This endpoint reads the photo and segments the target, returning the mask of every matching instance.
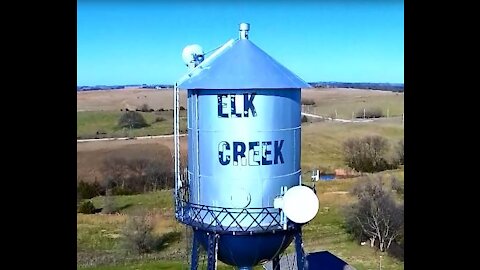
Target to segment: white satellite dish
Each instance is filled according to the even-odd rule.
[[[203,49],[200,45],[196,44],[192,44],[185,47],[182,52],[182,58],[185,64],[190,67],[195,67],[199,64],[204,60],[204,53]]]
[[[304,186],[294,186],[286,191],[282,199],[282,208],[287,218],[296,223],[302,224],[308,222],[313,219],[316,215],[318,211],[319,207],[319,203],[318,199],[316,195],[311,188]]]

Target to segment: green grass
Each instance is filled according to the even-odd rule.
[[[132,136],[132,137],[152,135],[164,135],[173,134],[173,111],[151,112],[140,112],[150,126],[137,129],[127,129],[118,127],[118,121],[121,115],[126,112],[116,111],[84,111],[80,112],[77,112],[77,138],[127,137]],[[186,130],[186,111],[180,111],[180,130]],[[159,122],[155,122],[156,117],[161,117],[166,120]],[[105,132],[106,134],[97,135],[97,132]]]
[[[115,203],[120,209],[120,215],[105,215],[99,214],[89,215],[77,214],[77,267],[84,269],[111,270],[188,269],[186,263],[187,245],[186,228],[175,220],[173,213],[173,195],[171,190],[128,196],[114,196]],[[316,182],[316,188],[320,203],[319,211],[316,217],[303,228],[304,247],[307,252],[326,250],[341,258],[359,270],[364,269],[378,269],[380,252],[367,246],[361,246],[345,232],[343,208],[357,199],[348,193],[359,178]],[[302,124],[302,177],[305,183],[310,184],[311,169],[316,168],[331,172],[338,168],[345,168],[342,153],[342,142],[349,138],[375,134],[387,137],[393,147],[404,135],[404,128],[399,117],[367,123],[340,123],[327,121]],[[170,243],[165,249],[142,256],[126,256],[121,246],[121,237],[118,237],[129,215],[135,214],[141,212],[154,213],[157,222],[154,232],[159,235],[174,231],[180,233],[179,239]],[[384,96],[366,96],[343,96],[339,95],[317,101],[311,112],[331,117],[337,109],[338,118],[350,119],[353,112],[367,108],[381,107],[385,114],[388,107],[390,116],[400,116],[403,112],[403,94]],[[122,112],[77,112],[77,136],[95,137],[98,130],[107,131],[107,137],[124,137],[124,133],[115,126]],[[164,112],[165,116],[152,113],[142,113],[151,127],[132,131],[126,136],[172,134],[172,112]],[[403,269],[403,263],[383,253],[382,269]],[[391,174],[396,176],[404,183],[403,167],[399,169],[378,173],[382,175]],[[98,209],[103,206],[104,197],[97,197],[91,200]],[[153,125],[155,117],[163,117],[167,120]],[[219,269],[232,269],[232,267],[219,263]],[[295,245],[291,244],[286,252],[293,252]],[[184,117],[181,128],[185,129]],[[398,196],[398,200],[403,200],[403,196]]]
[[[183,269],[180,261],[184,260],[187,253],[185,231],[185,227],[176,222],[173,215],[172,190],[165,190],[143,194],[126,196],[114,196],[118,206],[128,206],[119,212],[123,214],[130,214],[145,211],[160,213],[161,222],[158,226],[156,232],[175,231],[182,233],[177,242],[173,242],[164,250],[142,258],[136,257],[125,258],[120,243],[121,238],[115,238],[115,234],[119,234],[126,220],[127,215],[89,215],[77,214],[77,247],[83,259],[79,259],[79,266],[86,265],[87,257],[114,257],[117,263],[112,263],[113,259],[103,261],[109,266],[99,266],[86,269]],[[339,179],[332,181],[321,181],[316,183],[317,194],[320,202],[319,212],[313,220],[303,227],[303,234],[305,249],[308,252],[327,250],[346,261],[358,269],[374,269],[378,267],[379,255],[383,255],[382,262],[382,269],[403,269],[403,262],[375,250],[367,246],[361,246],[352,239],[350,235],[346,233],[344,226],[343,208],[356,199],[348,193],[359,178]],[[402,184],[404,180],[403,169],[377,173],[383,176],[396,175]],[[101,207],[103,203],[103,197],[97,197],[92,199],[96,207]],[[219,269],[232,269],[232,267],[220,264]],[[294,252],[294,247],[292,243],[286,252]]]
[[[131,263],[123,265],[106,266],[88,267],[76,268],[79,269],[104,270],[164,270],[182,270],[189,269],[189,266],[185,262],[175,261],[150,261],[146,262]],[[219,263],[217,269],[222,270],[226,270],[235,269],[234,267],[226,265]],[[202,268],[203,264],[201,266],[199,263],[199,270],[207,267],[205,266]],[[257,269],[262,269],[261,267]]]
[[[154,261],[152,262],[148,262],[132,263],[124,265],[106,266],[88,267],[76,268],[79,269],[112,270],[135,270],[139,269],[146,270],[175,270],[186,269],[185,264],[181,262],[169,261]]]
[[[177,262],[185,260],[187,253],[185,227],[176,222],[173,213],[173,195],[171,189],[143,194],[124,196],[114,196],[115,203],[120,209],[121,215],[103,215],[99,214],[91,215],[77,214],[77,245],[78,251],[77,262],[79,266],[96,265],[119,265],[117,266],[101,266],[91,269],[134,269],[138,267],[142,269],[165,267],[159,269],[180,269],[181,265]],[[315,183],[320,203],[320,209],[315,219],[305,226],[303,232],[306,251],[310,252],[323,250],[327,250],[343,259],[358,269],[374,269],[378,267],[379,253],[370,247],[358,245],[344,230],[343,207],[355,200],[348,192],[359,178],[323,181]],[[386,137],[393,143],[403,136],[403,125],[392,120],[369,123],[347,123],[323,122],[309,123],[302,125],[302,168],[304,181],[309,185],[310,172],[308,170],[309,166],[322,166],[330,168],[344,167],[341,151],[341,142],[350,137],[371,134],[378,134]],[[177,242],[171,243],[167,248],[144,257],[141,261],[138,256],[126,257],[121,247],[121,239],[115,236],[121,232],[128,216],[141,212],[149,212],[158,214],[159,223],[154,231],[160,235],[170,231],[176,231],[182,233]],[[403,263],[384,254],[382,261],[382,269],[403,269]],[[380,175],[391,174],[396,175],[402,184],[404,182],[403,167],[397,170],[381,172]],[[104,197],[97,197],[91,200],[98,209],[103,206]],[[286,252],[293,252],[294,248],[292,244]]]
[[[77,224],[77,245],[78,251],[106,251],[113,250],[117,249],[119,245],[118,236],[121,232],[121,227],[126,223],[122,220],[119,220],[115,222],[85,222]]]
[[[167,259],[172,258],[181,259],[186,254],[185,249],[185,240],[184,227],[180,224],[176,222],[173,216],[173,194],[170,189],[142,194],[125,196],[112,196],[114,201],[115,205],[121,209],[118,214],[107,215],[98,213],[93,215],[77,214],[77,264],[81,265],[98,264],[110,264],[117,261],[133,261],[138,260],[138,256],[134,255],[126,256],[122,243],[123,238],[122,231],[126,224],[129,215],[144,214],[151,214],[154,221],[154,234],[159,237],[171,232],[175,232],[179,235],[178,239],[174,239],[169,242],[166,248],[160,251],[153,252],[150,257],[154,259]],[[104,197],[100,196],[91,199],[96,208],[103,208]]]
[[[169,211],[173,211],[173,190],[162,190],[160,191],[134,195],[117,196],[113,196],[115,203],[117,207],[121,208],[120,213],[125,214],[134,214],[140,212],[154,211],[154,212],[158,211],[165,212]],[[104,203],[104,196],[100,196],[92,199],[92,201],[96,208],[102,208]]]

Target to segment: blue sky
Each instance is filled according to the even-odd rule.
[[[178,3],[171,1],[94,1],[78,0],[77,5],[77,85],[154,84],[174,84],[187,70],[181,58],[182,49],[187,45],[196,43],[202,46],[205,52],[211,51],[230,39],[238,37],[238,25],[242,22],[250,23],[249,39],[283,65],[308,82],[321,81],[404,83],[404,14],[403,1],[314,1],[308,2],[276,1],[182,1]]]

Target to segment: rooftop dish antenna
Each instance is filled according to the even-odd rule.
[[[182,54],[182,58],[185,64],[191,69],[195,68],[197,66],[202,62],[203,62],[205,53],[204,53],[203,49],[200,45],[196,44],[190,44],[192,45],[188,45],[183,49]]]

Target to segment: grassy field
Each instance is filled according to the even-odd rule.
[[[140,112],[146,121],[151,126],[137,129],[118,128],[118,121],[125,112],[117,111],[86,111],[84,112],[77,112],[77,138],[86,138],[119,137],[131,137],[155,135],[164,135],[173,134],[173,111]],[[182,132],[186,131],[186,111],[180,111],[180,128]],[[156,122],[157,117],[163,119],[161,122]],[[107,133],[105,134],[97,134],[97,132],[102,133]]]
[[[187,250],[186,228],[175,221],[173,214],[172,190],[167,190],[144,194],[125,196],[114,196],[116,205],[120,208],[120,215],[107,215],[99,214],[89,215],[77,214],[77,248],[79,253],[78,260],[79,266],[100,265],[88,269],[139,269],[151,269],[148,267],[165,267],[159,269],[182,269],[181,262],[186,260]],[[356,242],[345,232],[343,215],[342,211],[346,205],[355,201],[355,198],[348,193],[359,178],[320,182],[316,183],[317,194],[319,198],[320,208],[316,217],[308,224],[303,227],[304,247],[307,252],[327,250],[343,259],[359,270],[364,269],[376,269],[380,253],[367,246],[362,246]],[[149,213],[153,216],[155,234],[160,235],[175,235],[164,249],[141,258],[137,256],[126,256],[121,244],[121,232],[129,214]],[[403,269],[403,263],[392,257],[383,254],[382,269]],[[395,174],[403,185],[403,169],[379,173],[384,176]],[[102,208],[104,201],[104,197],[97,197],[92,200],[96,208]],[[295,248],[291,244],[286,252],[293,252]],[[232,269],[232,267],[226,266],[220,269]],[[110,266],[101,266],[103,262]],[[94,262],[92,258],[98,258]]]
[[[133,88],[135,89],[115,90],[89,91],[83,91],[77,92],[77,111],[118,111],[127,108],[130,110],[134,110],[145,104],[149,105],[150,108],[157,110],[161,108],[169,110],[169,109],[173,109],[173,89],[165,89],[159,90],[149,89]],[[186,107],[186,91],[181,90],[179,95],[180,97],[180,105]]]
[[[387,120],[367,123],[342,123],[326,121],[322,122],[302,123],[302,157],[301,166],[304,174],[311,175],[311,170],[315,168],[320,169],[326,172],[332,172],[337,168],[341,168],[345,167],[342,155],[342,142],[348,138],[370,134],[374,134],[385,136],[389,140],[392,147],[403,137],[404,126],[399,119],[391,119]],[[102,178],[100,171],[104,160],[116,152],[120,155],[129,156],[136,155],[155,156],[159,147],[168,146],[171,150],[173,143],[173,138],[157,138],[159,139],[139,140],[95,142],[89,143],[77,143],[77,176],[81,179],[88,181]],[[182,153],[186,153],[187,149],[186,141],[187,137],[182,137],[180,141]]]
[[[173,213],[173,199],[171,189],[143,194],[126,196],[114,196],[115,205],[120,209],[119,214],[106,215],[100,213],[92,215],[77,214],[77,268],[82,269],[112,270],[143,269],[187,269],[188,239],[187,228],[175,221]],[[390,118],[368,123],[343,123],[324,121],[302,123],[302,178],[305,183],[310,185],[311,169],[317,168],[327,172],[332,172],[337,168],[345,168],[341,150],[342,144],[348,138],[374,134],[386,137],[393,147],[403,136],[404,128],[400,116],[403,112],[403,93],[352,89],[302,89],[302,98],[309,98],[315,101],[315,105],[305,109],[310,112],[332,117],[336,109],[338,118],[350,119],[353,111],[377,107],[381,108],[385,115],[388,108]],[[121,109],[128,108],[132,110],[146,103],[155,110],[160,108],[171,109],[172,90],[163,90],[133,89],[135,90],[78,92],[77,97],[77,136],[95,137],[98,130],[108,133],[102,136],[113,137],[172,134],[172,112],[168,111],[158,115],[154,113],[142,113],[151,126],[127,134],[116,128]],[[304,247],[307,252],[327,250],[345,260],[357,269],[378,269],[380,253],[366,245],[362,246],[351,238],[344,228],[344,207],[356,200],[349,192],[359,178],[353,178],[315,183],[320,206],[317,216],[308,224],[303,227]],[[145,140],[114,141],[87,143],[77,143],[77,179],[91,181],[95,179],[102,180],[101,167],[104,160],[112,156],[140,156],[152,159],[160,155],[171,155],[173,144],[173,138],[156,138]],[[152,217],[155,235],[166,240],[160,250],[141,256],[128,254],[122,244],[122,231],[130,216],[147,213]],[[382,269],[403,269],[403,262],[383,253]],[[396,175],[404,183],[403,167],[397,170],[382,172],[381,175]],[[105,200],[102,196],[91,199],[97,208],[102,208]],[[181,138],[181,147],[184,154],[186,150],[186,136]],[[181,90],[181,105],[185,106],[186,92]],[[156,117],[165,117],[165,122],[153,123]],[[234,269],[232,268],[219,262],[219,269]],[[286,251],[293,252],[293,244]]]
[[[82,138],[143,136],[150,135],[164,135],[173,133],[173,111],[168,111],[159,112],[158,109],[162,108],[167,110],[172,109],[172,89],[161,90],[143,89],[131,89],[129,90],[89,91],[77,93],[77,137]],[[399,117],[403,114],[404,100],[404,94],[386,91],[355,89],[332,88],[334,89],[302,89],[302,100],[313,100],[316,104],[302,107],[304,112],[325,116],[334,117],[337,111],[336,118],[352,119],[352,112],[357,115],[365,109],[380,108],[385,116],[394,117]],[[120,109],[136,110],[144,104],[157,111],[142,114],[150,126],[140,129],[129,130],[116,127],[121,113]],[[186,91],[180,91],[180,105],[186,107]],[[186,124],[185,111],[181,111],[181,129],[186,131]],[[155,122],[156,117],[161,117],[167,120],[160,122]],[[97,134],[97,132],[104,132],[107,134]]]
[[[378,135],[386,137],[389,141],[392,147],[404,136],[404,128],[402,123],[397,119],[393,119],[386,121],[382,121],[363,123],[342,123],[327,121],[322,122],[306,123],[302,124],[302,135],[301,166],[304,173],[315,168],[328,172],[332,172],[337,168],[341,168],[345,167],[342,154],[342,142],[349,138],[370,135]]]
[[[78,269],[112,270],[140,270],[138,269],[145,270],[184,270],[189,269],[188,265],[184,262],[178,261],[169,261],[163,260],[165,261],[152,261],[135,263],[131,263],[123,265],[113,266],[104,266],[92,267],[80,268]],[[219,264],[217,269],[220,270],[232,269],[231,267]]]
[[[401,116],[404,111],[404,94],[385,91],[370,90],[348,89],[311,89],[302,91],[302,99],[311,99],[316,103],[311,106],[304,106],[303,110],[308,113],[330,117],[334,118],[337,111],[336,118],[347,119],[351,119],[353,112],[355,117],[363,115],[363,109],[379,108],[385,117],[388,115],[390,117]]]
[[[336,109],[338,118],[350,119],[352,116],[352,112],[356,112],[364,108],[377,107],[381,108],[386,116],[388,108],[389,116],[399,116],[403,113],[404,99],[404,94],[387,91],[369,90],[362,89],[328,88],[323,89],[317,88],[312,89],[302,89],[302,99],[310,99],[315,101],[315,105],[306,109],[324,115],[334,115]],[[148,105],[155,110],[162,108],[168,110],[173,108],[173,89],[156,90],[148,89],[130,89],[126,90],[113,90],[93,91],[77,92],[77,111],[119,111],[126,108],[130,110],[135,110],[144,104]],[[185,90],[180,90],[180,105],[186,107],[186,102],[187,96]]]
[[[152,160],[163,158],[167,156],[173,159],[173,137],[166,138],[157,138],[142,140],[124,140],[93,142],[83,142],[77,144],[77,181],[81,180],[89,182],[97,180],[101,182],[105,176],[102,173],[102,169],[104,161],[112,157],[122,157],[126,158],[139,157],[146,158]],[[186,156],[186,136],[180,138],[181,152],[182,156]]]

